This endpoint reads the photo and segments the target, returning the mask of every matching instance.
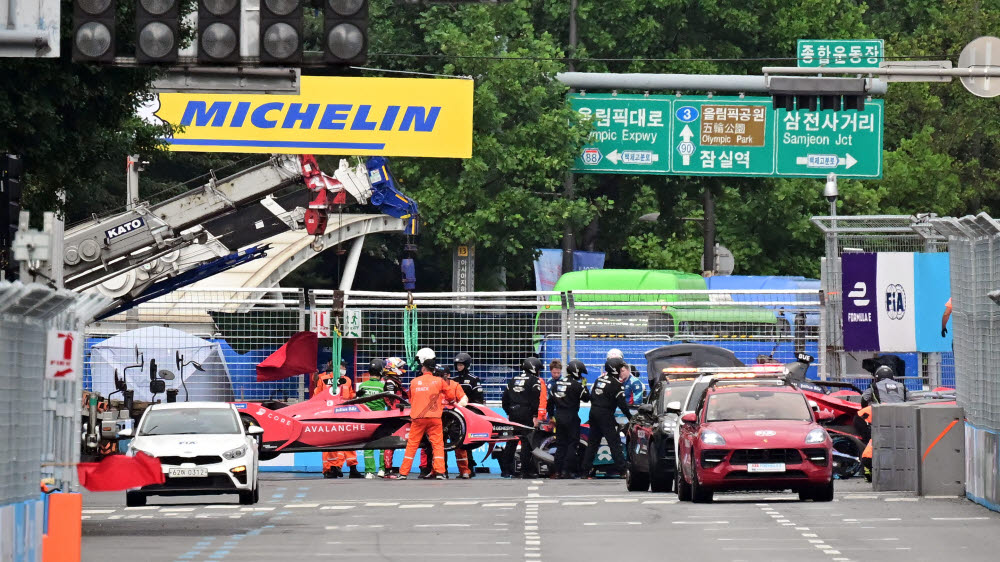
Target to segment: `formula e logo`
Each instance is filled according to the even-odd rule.
[[[259,416],[264,415],[267,410],[264,408],[259,408],[255,415]]]
[[[900,320],[904,318],[906,311],[906,294],[901,284],[891,284],[886,287],[886,312],[889,318],[893,320]]]
[[[110,241],[122,235],[142,227],[145,224],[143,219],[140,217],[112,228],[105,231],[106,239]]]
[[[853,300],[854,306],[863,307],[870,305],[870,300],[865,298],[867,295],[867,286],[865,282],[855,282],[854,289],[848,293],[848,297],[856,300]]]

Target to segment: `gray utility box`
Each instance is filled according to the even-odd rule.
[[[918,467],[918,495],[946,495],[961,496],[965,494],[965,433],[964,412],[962,408],[955,405],[944,405],[925,404],[917,407],[918,436],[920,460]]]
[[[913,491],[925,495],[964,495],[965,462],[964,457],[964,414],[962,408],[952,405],[936,405],[932,403],[906,403],[873,406],[872,436],[873,448],[873,486],[876,491]]]

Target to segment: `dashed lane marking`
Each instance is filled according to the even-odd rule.
[[[163,507],[160,511],[164,513],[169,512],[191,512],[196,509],[192,507]]]
[[[985,520],[989,520],[989,517],[933,517],[930,519],[937,521],[962,521]]]
[[[730,522],[726,520],[715,520],[713,521],[673,521],[672,524],[684,524],[697,525],[720,524],[727,524]]]
[[[434,507],[434,504],[405,504],[397,506],[401,509],[411,509],[426,508],[430,508]]]
[[[640,500],[636,498],[609,498],[604,500],[607,503],[636,503]]]
[[[294,503],[292,504],[288,504],[283,507],[287,508],[314,508],[319,507],[319,503]]]
[[[479,504],[479,501],[448,501],[444,502],[445,507],[446,506],[469,505],[475,505]]]
[[[580,501],[572,502],[568,501],[563,503],[560,505],[567,506],[577,506],[594,505],[598,502],[594,501]]]
[[[324,506],[319,509],[324,510],[343,510],[352,509],[357,506],[351,505],[336,505],[334,506]]]
[[[154,510],[158,510],[160,506],[140,506],[138,507],[126,507],[124,511],[135,511]],[[87,509],[82,512],[87,513]],[[218,507],[216,506],[206,506],[209,507]],[[228,505],[224,507],[229,507]]]
[[[449,527],[471,527],[471,524],[466,524],[452,523],[450,524],[417,524],[413,526],[416,528],[426,528]]]
[[[106,510],[102,509],[85,509],[80,513],[85,514],[110,514],[115,512],[115,509]]]
[[[899,497],[901,498],[886,498],[885,501],[888,502],[915,502],[919,500],[919,498]]]
[[[367,507],[394,507],[400,504],[397,502],[369,502],[364,504]]]
[[[646,500],[641,503],[645,504],[674,504],[678,503],[678,500]]]
[[[237,509],[240,507],[237,505],[209,505],[204,507],[207,509]],[[138,509],[142,509],[140,508],[135,508]]]
[[[514,503],[485,503],[481,505],[483,506],[481,507],[514,507],[518,504]]]

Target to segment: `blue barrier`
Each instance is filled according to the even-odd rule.
[[[40,500],[30,500],[22,502],[0,506],[0,560],[9,560],[13,562],[37,562],[41,560],[41,546],[44,521],[44,503]]]

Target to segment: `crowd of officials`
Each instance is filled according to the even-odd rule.
[[[645,390],[636,368],[626,363],[620,350],[613,349],[608,352],[603,370],[592,385],[588,385],[586,365],[578,360],[569,361],[564,371],[560,360],[552,361],[549,366],[550,380],[544,380],[542,360],[533,356],[523,360],[520,372],[509,379],[503,392],[502,407],[511,421],[536,429],[549,421],[555,428],[556,452],[549,478],[594,477],[594,461],[602,439],[606,439],[613,461],[612,475],[623,475],[625,464],[615,413],[619,409],[626,418],[631,419],[630,405],[640,403]],[[411,425],[403,460],[398,473],[393,472],[393,450],[364,452],[364,475],[358,469],[358,459],[355,451],[323,453],[323,475],[328,477],[407,479],[419,449],[421,453],[420,478],[443,479],[447,477],[443,437],[442,415],[445,405],[483,404],[485,400],[481,380],[471,373],[472,357],[466,353],[458,354],[450,367],[440,365],[433,350],[424,347],[416,353],[420,372],[406,387],[402,381],[407,365],[401,358],[373,359],[357,386],[348,374],[346,363],[341,362],[339,374],[328,371],[315,375],[315,394],[331,386],[346,400],[388,392],[410,402]],[[520,436],[520,476],[526,478],[538,477],[532,457],[531,433]],[[511,478],[516,472],[517,441],[507,441],[500,459],[501,477]],[[460,479],[475,477],[475,460],[467,449],[456,448],[455,453]],[[579,413],[582,403],[590,403],[588,444],[582,460],[576,458],[582,423]],[[365,403],[373,410],[383,410],[390,406],[382,399]]]

